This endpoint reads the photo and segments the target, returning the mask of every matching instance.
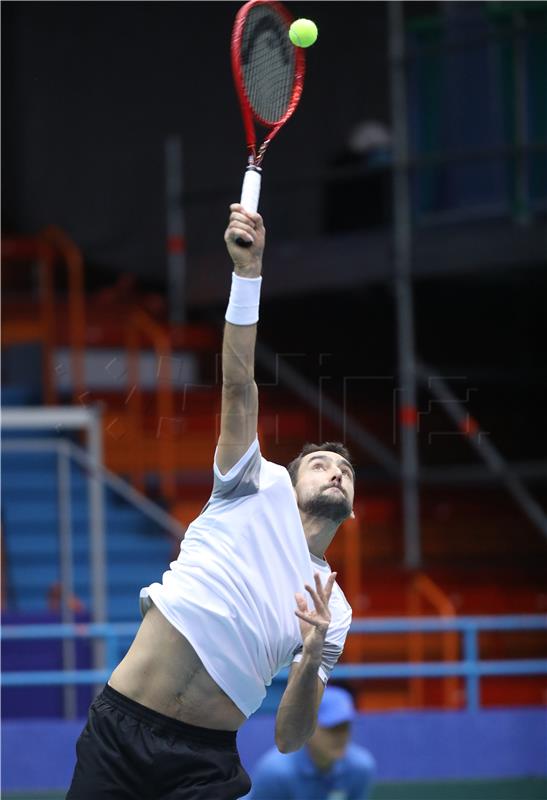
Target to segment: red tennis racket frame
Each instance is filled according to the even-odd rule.
[[[261,163],[268,145],[281,128],[293,114],[301,97],[305,72],[305,57],[302,49],[295,46],[295,76],[292,95],[287,109],[283,117],[273,124],[264,120],[253,111],[245,92],[242,66],[241,61],[241,44],[246,17],[251,9],[256,5],[263,4],[270,6],[287,22],[287,31],[294,19],[282,3],[271,0],[249,0],[237,13],[233,28],[231,44],[231,60],[234,79],[242,113],[249,156],[249,164],[259,167]],[[256,153],[256,134],[254,126],[255,120],[265,127],[270,129],[264,141]]]

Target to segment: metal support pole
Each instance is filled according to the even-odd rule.
[[[186,249],[185,226],[182,199],[182,181],[183,166],[182,141],[180,136],[172,136],[166,139],[165,146],[166,192],[168,291],[169,317],[170,322],[180,324],[184,323],[186,319],[186,296],[185,287],[186,265]]]
[[[59,446],[57,463],[58,479],[59,537],[60,559],[61,617],[63,623],[71,625],[74,621],[74,611],[72,605],[74,590],[71,499],[70,472],[69,449],[63,441]],[[64,685],[63,690],[63,706],[65,719],[75,719],[77,714],[76,689],[75,685]],[[64,638],[62,644],[62,655],[63,669],[70,671],[76,669],[76,644],[73,638]]]
[[[478,659],[478,633],[477,628],[467,627],[464,632],[464,663],[473,669],[467,673],[466,680],[467,710],[474,712],[478,711],[480,706],[480,689],[479,676],[477,671]]]
[[[403,494],[404,558],[406,567],[412,569],[419,568],[421,561],[421,550],[419,520],[418,465],[415,358],[414,349],[413,301],[411,279],[412,239],[408,155],[404,26],[403,3],[397,0],[388,3],[389,19],[390,67],[391,100],[394,152],[393,185],[394,207],[394,250],[395,294],[398,332],[398,349],[400,392],[400,424]]]
[[[95,623],[106,622],[107,602],[105,542],[104,515],[104,490],[101,479],[100,468],[103,460],[102,429],[102,423],[99,409],[95,407],[93,416],[88,429],[88,448],[91,464],[88,480],[88,487],[90,522],[90,553],[92,596],[92,618]],[[101,640],[95,640],[93,648],[93,660],[95,669],[102,669],[106,666],[105,659],[105,643]]]

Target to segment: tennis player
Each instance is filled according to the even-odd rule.
[[[236,731],[261,704],[274,674],[290,664],[289,679],[276,716],[275,741],[281,753],[299,750],[313,734],[324,687],[345,643],[352,612],[323,555],[341,522],[353,514],[354,472],[346,449],[340,444],[307,445],[287,469],[261,458],[257,436],[258,391],[254,378],[254,358],[265,233],[261,216],[233,204],[224,238],[233,263],[232,287],[226,315],[222,357],[223,379],[220,436],[214,459],[214,485],[208,504],[187,531],[177,559],[159,582],[141,590],[142,624],[129,650],[90,709],[88,721],[77,743],[77,761],[68,800],[134,799],[181,800],[235,800],[248,792],[252,783],[240,762],[236,745]]]

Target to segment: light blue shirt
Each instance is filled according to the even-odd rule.
[[[376,765],[374,758],[367,750],[350,743],[343,758],[336,761],[328,772],[322,772],[313,763],[306,747],[291,754],[281,754],[276,748],[272,748],[261,758],[253,772],[253,788],[247,800],[365,800],[369,795],[375,773]]]

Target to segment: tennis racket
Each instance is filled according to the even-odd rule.
[[[303,50],[292,45],[288,33],[293,18],[282,3],[268,0],[250,0],[237,13],[232,33],[231,48],[232,71],[241,109],[248,150],[248,163],[244,177],[240,203],[247,211],[256,212],[259,204],[263,158],[270,142],[295,111],[302,93],[305,68],[305,59]],[[257,147],[257,124],[267,129],[265,137]],[[248,247],[251,243],[238,238],[237,245]]]

